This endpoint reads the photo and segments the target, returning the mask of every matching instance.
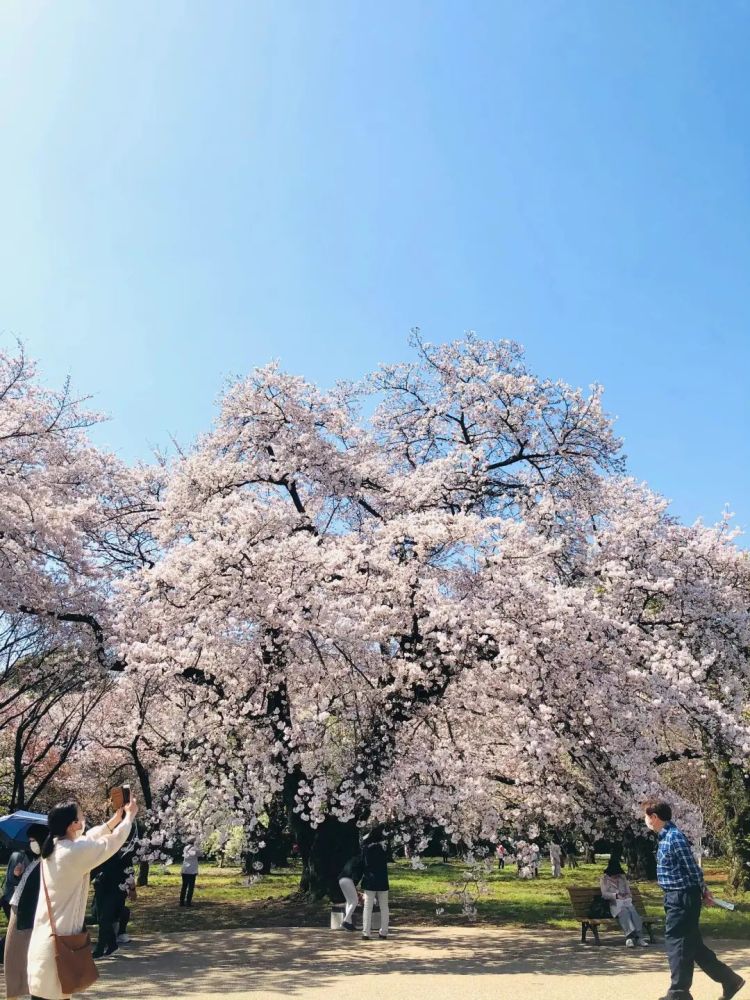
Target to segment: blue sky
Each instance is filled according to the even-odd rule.
[[[7,0],[0,8],[0,192],[0,338],[21,337],[53,384],[70,372],[76,388],[112,416],[97,438],[131,460],[174,435],[184,444],[209,423],[224,379],[272,359],[325,385],[406,355],[408,330],[417,324],[431,341],[451,340],[471,328],[484,337],[511,337],[526,345],[529,363],[537,372],[584,386],[599,380],[625,443],[631,471],[670,498],[681,518],[716,520],[727,502],[742,524],[750,522],[749,367],[750,186],[749,3],[633,0],[363,3],[356,0],[137,2]]]

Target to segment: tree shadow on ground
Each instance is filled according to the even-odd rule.
[[[607,976],[645,972],[667,972],[662,944],[648,949],[625,949],[620,936],[604,938],[601,947],[581,944],[573,934],[524,929],[440,928],[396,927],[389,941],[362,941],[359,934],[313,928],[272,929],[183,934],[144,940],[128,948],[128,954],[107,963],[98,992],[114,1000],[141,997],[271,991],[293,996],[311,988],[325,988],[344,977],[369,975],[492,976],[525,974]],[[749,955],[734,942],[721,947],[721,956],[746,967]]]

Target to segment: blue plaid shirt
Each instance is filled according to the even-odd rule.
[[[704,883],[703,873],[696,861],[687,838],[673,823],[668,822],[658,834],[657,867],[657,882],[666,891],[682,890],[695,886],[703,887]]]

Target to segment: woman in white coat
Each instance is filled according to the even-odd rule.
[[[137,803],[132,800],[106,823],[85,833],[85,821],[76,802],[59,805],[52,809],[48,817],[49,834],[43,846],[41,867],[43,884],[40,892],[28,956],[28,979],[31,996],[37,1000],[66,1000],[70,995],[63,992],[58,976],[52,932],[44,889],[46,885],[58,935],[78,934],[83,930],[91,870],[104,862],[122,846],[127,838],[137,811]]]
[[[627,947],[635,947],[638,943],[645,948],[649,943],[643,935],[643,921],[636,909],[633,900],[629,882],[618,860],[611,859],[601,879],[600,886],[602,897],[610,903],[610,910],[613,917],[617,919],[626,936],[625,941]]]

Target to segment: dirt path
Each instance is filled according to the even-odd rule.
[[[283,996],[311,1000],[493,1000],[599,1000],[605,995],[624,1000],[654,1000],[663,995],[668,984],[663,946],[633,950],[625,949],[612,935],[601,948],[581,945],[567,932],[491,928],[404,928],[396,930],[388,941],[363,942],[358,935],[315,929],[272,929],[176,934],[131,943],[116,957],[101,964],[102,978],[89,996],[109,1000],[131,1000],[157,997],[172,1000],[217,1000],[231,996],[233,1000],[277,1000]],[[720,956],[750,980],[750,942],[716,942]],[[721,990],[698,971],[693,992],[695,1000],[718,1000]],[[737,1000],[750,1000],[750,984],[742,993]]]

